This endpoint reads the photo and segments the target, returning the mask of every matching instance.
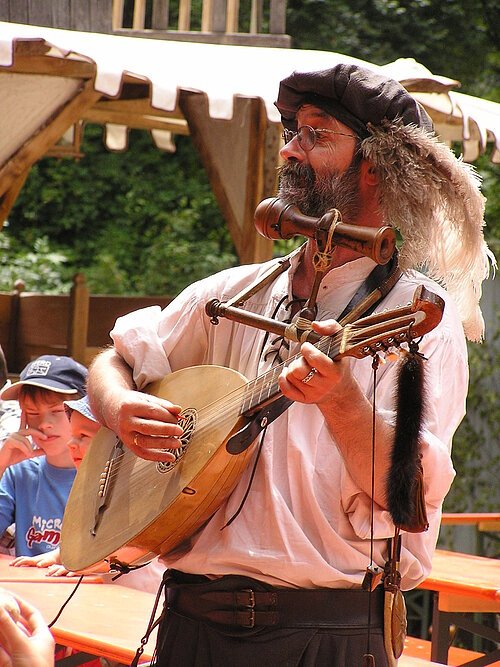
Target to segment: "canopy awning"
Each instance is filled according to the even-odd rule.
[[[500,162],[500,105],[456,92],[460,82],[433,74],[413,59],[401,59],[382,67],[333,52],[179,42],[79,32],[0,22],[0,96],[3,114],[0,129],[0,196],[4,196],[0,211],[0,223],[4,219],[31,165],[46,154],[71,126],[80,121],[95,122],[105,125],[108,148],[117,150],[125,148],[128,127],[150,129],[157,144],[164,149],[173,150],[172,134],[190,134],[205,164],[215,193],[232,233],[241,258],[253,233],[253,212],[260,199],[273,193],[279,146],[279,115],[274,105],[280,80],[295,70],[316,70],[329,68],[340,62],[355,62],[397,79],[425,106],[442,138],[463,143],[465,160],[473,161],[485,150],[487,142],[494,142],[493,161]],[[256,259],[262,254],[252,241],[250,253],[245,259]],[[262,241],[265,255],[269,250],[266,241]]]

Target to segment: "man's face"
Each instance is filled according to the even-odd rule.
[[[315,129],[331,130],[334,132],[318,132],[314,149],[307,151],[301,147],[296,136],[280,150],[284,163],[280,170],[280,179],[279,196],[288,203],[296,205],[303,214],[316,217],[323,215],[328,209],[337,208],[346,222],[355,220],[360,208],[359,183],[359,167],[361,159],[356,153],[357,140],[352,130],[320,109],[311,105],[304,105],[297,114],[297,128],[308,125]]]
[[[70,424],[68,420],[62,398],[61,399],[55,394],[50,393],[44,398],[37,396],[36,400],[29,396],[20,397],[20,404],[27,426],[38,431],[47,437],[44,438],[39,437],[35,434],[31,436],[35,445],[46,452],[53,455],[64,452],[67,448],[67,444],[70,437]]]

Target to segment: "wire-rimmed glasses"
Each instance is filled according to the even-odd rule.
[[[282,137],[286,145],[296,136],[301,149],[307,152],[312,151],[321,133],[327,133],[356,138],[356,135],[332,130],[325,128],[314,128],[308,125],[302,125],[296,132],[285,128],[282,133]]]

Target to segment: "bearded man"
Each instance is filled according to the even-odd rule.
[[[98,356],[90,371],[89,392],[94,413],[142,459],[172,462],[182,434],[178,404],[140,392],[144,387],[170,373],[194,365],[216,365],[232,369],[252,380],[275,367],[281,392],[291,405],[273,421],[262,421],[255,457],[229,496],[202,527],[163,558],[168,570],[165,607],[159,631],[155,666],[279,665],[352,667],[373,659],[378,667],[395,664],[399,652],[383,637],[384,585],[377,585],[386,563],[397,564],[397,585],[410,590],[428,575],[439,529],[442,503],[454,477],[451,455],[451,439],[465,412],[468,375],[465,336],[479,340],[484,328],[478,304],[481,283],[488,273],[488,252],[482,235],[483,201],[475,174],[434,137],[427,112],[396,82],[356,65],[342,64],[323,72],[295,72],[281,83],[277,101],[284,127],[279,197],[306,215],[319,216],[337,208],[344,223],[373,228],[389,225],[399,228],[404,242],[383,276],[373,260],[348,247],[336,246],[318,274],[316,242],[311,238],[284,260],[229,269],[190,286],[165,309],[153,307],[119,318],[112,332],[114,347]],[[376,380],[371,358],[330,357],[312,342],[295,343],[287,337],[225,319],[213,327],[204,307],[213,297],[224,303],[246,292],[245,309],[268,319],[288,323],[301,309],[317,283],[313,330],[322,337],[334,334],[348,312],[383,283],[388,285],[376,304],[376,313],[405,306],[421,284],[445,302],[442,320],[419,344],[425,363],[427,405],[418,428],[418,468],[425,521],[399,525],[395,519],[387,480],[396,480],[394,449],[403,438],[394,395],[401,364],[390,361],[379,368]]]

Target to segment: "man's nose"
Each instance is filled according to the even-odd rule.
[[[285,144],[280,150],[280,157],[285,160],[295,160],[300,162],[304,161],[305,157],[305,151],[300,147],[297,136],[296,134],[292,139]]]

